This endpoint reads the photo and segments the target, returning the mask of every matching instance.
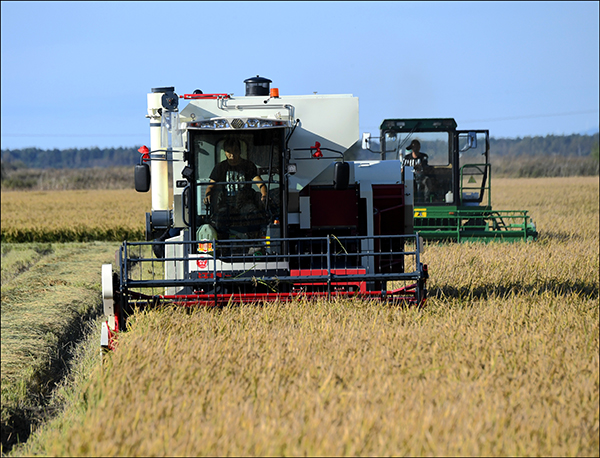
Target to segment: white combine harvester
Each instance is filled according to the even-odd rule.
[[[117,266],[103,265],[102,274],[104,309],[107,319],[103,326],[102,345],[111,349],[115,333],[125,329],[127,316],[137,307],[151,307],[161,303],[214,306],[243,302],[285,301],[298,297],[362,297],[423,305],[426,297],[427,267],[420,262],[421,239],[413,231],[413,171],[408,166],[402,173],[400,161],[344,160],[349,151],[358,150],[358,99],[350,95],[279,95],[278,89],[270,89],[270,80],[258,76],[246,80],[246,95],[239,98],[227,93],[205,94],[200,91],[178,96],[172,87],[155,88],[147,95],[151,137],[150,150],[143,146],[141,160],[134,173],[137,192],[152,191],[152,208],[146,217],[146,242],[124,242],[117,254]],[[189,103],[180,109],[180,98]]]

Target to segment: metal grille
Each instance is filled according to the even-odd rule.
[[[410,301],[419,302],[424,298],[423,291],[427,273],[420,261],[420,239],[415,235],[356,237],[338,237],[332,235],[325,237],[257,239],[212,240],[209,245],[205,242],[125,242],[120,251],[120,284],[123,295],[139,299],[157,298],[188,303],[202,303],[257,300],[288,299],[299,294],[317,295],[355,295],[384,297],[407,293]],[[386,291],[388,283],[394,287],[394,291]]]
[[[231,123],[232,127],[239,129],[243,127],[245,123],[244,122],[243,120],[236,118]]]

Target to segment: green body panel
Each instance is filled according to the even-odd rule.
[[[413,119],[387,119],[383,121],[379,130],[386,131],[384,130],[400,132],[412,131],[418,129],[422,131],[442,131],[455,130],[457,126],[456,121],[452,118],[417,118]]]

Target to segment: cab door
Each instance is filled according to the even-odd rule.
[[[460,204],[468,206],[479,206],[487,198],[487,206],[491,204],[490,200],[489,185],[490,168],[489,159],[489,130],[470,130],[468,131],[456,131],[457,144],[456,146],[458,158],[458,174],[459,192]]]

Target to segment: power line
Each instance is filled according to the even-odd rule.
[[[31,137],[42,138],[46,137],[61,138],[74,138],[78,137],[82,138],[95,137],[104,137],[108,138],[119,137],[139,137],[148,135],[146,134],[23,134],[19,133],[11,134],[6,134],[2,133],[0,137]]]
[[[585,114],[598,113],[598,109],[593,110],[588,110],[572,112],[561,113],[551,114],[545,114],[529,115],[519,116],[500,118],[496,118],[475,120],[471,120],[461,121],[462,123],[479,122],[485,122],[504,121],[508,120],[529,119],[552,117],[569,116],[574,115]]]
[[[25,137],[48,138],[81,138],[100,137],[104,138],[125,137],[129,137],[127,138],[146,136],[146,134],[43,134],[21,133],[7,134],[1,133],[0,137]],[[541,114],[517,116],[510,117],[469,120],[460,121],[462,123],[471,123],[503,121],[525,119],[531,119],[553,117],[568,116],[584,114],[599,113],[598,108],[593,110],[586,110],[570,112],[550,114]]]

